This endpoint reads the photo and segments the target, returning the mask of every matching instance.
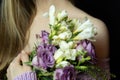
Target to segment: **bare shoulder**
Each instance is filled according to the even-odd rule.
[[[97,29],[96,42],[94,43],[95,45],[97,56],[97,57],[101,59],[108,58],[109,56],[109,32],[105,23],[99,19],[97,19],[93,17],[92,19],[91,17],[91,19],[93,23]]]

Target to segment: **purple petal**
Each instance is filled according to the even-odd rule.
[[[42,40],[44,43],[48,43],[49,41],[49,33],[45,31],[42,31]]]

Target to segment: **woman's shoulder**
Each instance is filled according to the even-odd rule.
[[[104,22],[101,20],[95,17],[80,9],[75,7],[76,8],[73,8],[71,13],[70,14],[71,17],[73,18],[77,18],[81,20],[85,20],[83,19],[87,17],[94,25],[97,29],[99,34],[98,36],[102,34],[104,34],[108,35],[108,30],[106,25],[105,22]]]
[[[95,44],[97,55],[99,58],[104,58],[108,57],[109,53],[108,55],[109,51],[109,34],[108,29],[105,23],[106,22],[104,22],[101,20],[89,14],[84,11],[77,8],[74,8],[76,9],[72,9],[74,10],[73,13],[75,15],[72,15],[72,18],[77,18],[81,20],[82,20],[86,17],[91,21],[96,28],[97,30],[96,40]]]

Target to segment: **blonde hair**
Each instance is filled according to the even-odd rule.
[[[16,56],[18,52],[20,52],[21,49],[23,49],[27,41],[26,40],[26,34],[28,29],[29,29],[31,17],[36,11],[35,11],[36,9],[34,0],[2,0],[0,8],[0,71]]]

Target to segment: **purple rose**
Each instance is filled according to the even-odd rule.
[[[56,50],[56,49],[57,48],[52,45],[46,44],[47,43],[43,43],[39,45],[37,49],[37,55],[33,58],[32,62],[33,66],[35,66],[37,68],[47,69],[49,67],[53,67],[55,62],[55,60],[53,56]]]
[[[59,69],[56,69],[54,75],[54,80],[76,80],[76,73],[74,67],[70,66],[67,66],[67,67]]]
[[[80,45],[81,46],[82,46],[85,51],[87,51],[87,55],[90,56],[91,56],[92,59],[96,59],[95,47],[94,46],[91,41],[87,40],[84,40],[79,43],[78,44],[78,49]]]

